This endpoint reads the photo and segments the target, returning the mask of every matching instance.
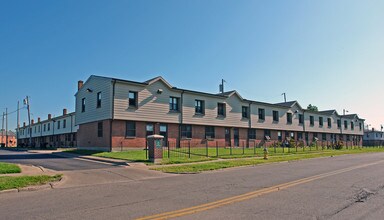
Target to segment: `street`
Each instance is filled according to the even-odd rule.
[[[133,219],[149,216],[148,219],[165,218],[192,219],[381,219],[384,214],[384,152],[373,154],[349,155],[247,167],[236,168],[190,175],[173,175],[160,173],[143,169],[116,167],[112,167],[90,170],[100,177],[113,173],[123,177],[106,181],[95,181],[84,184],[73,184],[71,177],[53,190],[0,194],[0,210],[3,219]],[[63,171],[65,175],[75,171]],[[81,179],[81,172],[89,172],[84,170],[77,174]]]

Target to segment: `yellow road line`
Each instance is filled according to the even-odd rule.
[[[297,180],[277,185],[254,191],[240,195],[227,198],[204,204],[182,209],[163,213],[153,215],[140,218],[136,220],[152,220],[154,219],[159,220],[173,218],[183,216],[216,208],[234,203],[239,202],[257,197],[266,194],[289,188],[297,185],[307,183],[316,180],[335,175],[366,167],[379,164],[384,162],[384,161],[380,161],[371,163],[350,167],[329,172]]]

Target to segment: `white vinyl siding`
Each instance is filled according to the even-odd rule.
[[[114,112],[114,118],[116,119],[138,121],[151,121],[169,123],[180,123],[180,112],[173,112],[169,110],[169,101],[170,97],[177,97],[181,102],[181,92],[175,91],[171,91],[162,81],[158,81],[150,85],[146,86],[135,85],[130,83],[117,82],[115,87]],[[129,108],[129,101],[128,97],[129,91],[137,91],[138,97],[138,104],[137,108]],[[161,93],[157,93],[160,88],[162,91]]]
[[[107,119],[111,118],[112,114],[111,109],[112,111],[112,79],[95,76],[91,76],[84,84],[82,88],[78,92],[76,95],[76,125],[80,124]],[[101,107],[97,109],[97,95],[100,91],[102,95],[101,103]],[[82,99],[85,98],[85,110],[86,111],[82,112]],[[89,88],[92,92],[87,91]]]

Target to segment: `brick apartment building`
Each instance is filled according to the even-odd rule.
[[[384,146],[384,133],[383,131],[379,131],[377,130],[374,129],[370,130],[365,130],[363,138],[363,142],[364,146]]]
[[[36,123],[32,118],[31,123],[31,127],[24,122],[22,127],[18,131],[19,133],[18,146],[47,147],[77,147],[77,134],[78,126],[75,125],[75,112],[67,113],[67,109],[63,109],[63,114],[57,117],[53,117],[49,113],[47,119],[42,121],[38,118]]]
[[[16,135],[13,131],[8,131],[7,133],[5,129],[0,129],[0,146],[12,147],[16,147],[17,146],[17,142]]]
[[[122,150],[128,148],[145,148],[147,135],[158,134],[165,136],[166,143],[171,142],[178,143],[183,140],[191,140],[195,143],[204,143],[209,139],[208,144],[215,144],[215,141],[221,142],[228,146],[237,146],[267,139],[281,141],[288,137],[310,143],[316,139],[323,141],[333,142],[341,140],[350,145],[362,145],[364,121],[355,114],[343,115],[338,114],[336,110],[331,110],[314,112],[302,108],[297,101],[273,104],[244,99],[237,91],[232,91],[215,94],[189,90],[174,87],[161,77],[157,77],[144,82],[137,82],[127,80],[91,75],[85,83],[79,81],[76,96],[76,116],[75,123],[78,127],[77,144],[79,148],[96,149],[109,151]]]

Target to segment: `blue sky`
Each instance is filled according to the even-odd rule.
[[[46,119],[48,113],[59,116],[64,108],[74,111],[74,97],[78,80],[85,80],[92,74],[117,77],[137,81],[144,81],[160,74],[173,85],[178,87],[215,93],[222,78],[227,81],[226,90],[236,89],[245,98],[274,103],[283,101],[281,93],[286,92],[288,100],[297,100],[304,107],[311,103],[321,110],[335,109],[341,114],[344,108],[366,119],[366,123],[378,128],[384,121],[383,83],[384,79],[384,1],[378,0],[317,0],[268,0],[263,1],[251,0],[165,0],[109,1],[83,0],[41,1],[1,0],[0,5],[0,111],[15,110],[17,102],[27,95],[31,96],[31,110],[34,118]],[[16,127],[16,113],[9,116],[10,127]],[[26,109],[21,111],[21,122],[26,121]]]

